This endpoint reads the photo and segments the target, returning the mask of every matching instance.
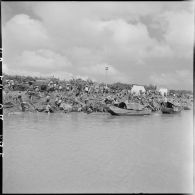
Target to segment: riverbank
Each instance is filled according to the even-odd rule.
[[[55,78],[41,80],[37,78],[30,77],[14,76],[4,75],[3,80],[3,102],[4,114],[12,112],[49,112],[56,113],[60,112],[64,113],[71,112],[83,112],[87,113],[98,112],[107,112],[107,105],[115,105],[121,108],[127,107],[130,105],[131,109],[135,110],[140,108],[149,109],[154,112],[160,110],[162,102],[168,101],[176,105],[180,105],[186,110],[192,108],[193,96],[190,91],[180,90],[169,90],[169,92],[162,93],[162,91],[158,90],[156,86],[151,85],[147,86],[137,86],[137,88],[141,87],[142,90],[133,90],[134,85],[130,84],[114,83],[115,84],[106,85],[102,83],[93,82],[89,80],[86,81],[81,79],[73,79],[65,82]]]
[[[146,95],[142,95],[136,96],[130,94],[123,91],[119,93],[91,93],[93,94],[82,92],[78,95],[72,91],[63,91],[41,92],[36,92],[30,93],[26,91],[13,91],[10,90],[5,92],[3,96],[4,111],[4,115],[13,112],[23,112],[21,111],[30,112],[51,112],[55,113],[80,112],[90,113],[95,112],[107,112],[107,104],[115,105],[114,104],[123,102],[127,104],[129,103],[142,106],[153,111],[157,111],[160,110],[160,105],[164,98],[163,96],[154,93],[150,93]],[[174,97],[170,95],[166,98],[175,104],[181,105],[185,109],[192,109],[192,100],[186,97]],[[22,104],[20,100],[19,102],[21,96],[22,100]]]

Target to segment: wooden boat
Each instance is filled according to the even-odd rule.
[[[3,107],[6,108],[10,108],[14,107],[14,104],[10,102],[5,102],[7,103],[4,103]]]
[[[183,107],[184,110],[191,110],[192,109],[192,105],[190,104],[184,104]]]
[[[108,106],[107,109],[108,112],[113,115],[122,116],[140,116],[147,115],[151,114],[151,111],[149,110],[131,110],[119,108],[115,106]]]
[[[191,107],[189,106],[184,106],[184,108],[183,106],[184,110],[191,110]]]
[[[163,114],[170,114],[179,113],[183,110],[182,106],[177,106],[170,102],[167,102],[166,106],[164,103],[161,107],[161,110]]]
[[[182,111],[182,107],[178,107],[172,108],[162,107],[161,110],[163,114],[171,114],[178,113]]]

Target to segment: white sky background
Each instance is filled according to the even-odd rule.
[[[88,78],[101,82],[105,82],[105,65],[109,65],[108,78],[108,82],[119,82],[145,84],[153,84],[171,89],[193,89],[193,58],[194,36],[194,1],[174,2],[65,2],[27,2],[2,2],[2,27],[3,53],[3,72],[11,74],[47,76],[53,76],[68,79],[72,76],[79,76],[83,78]]]

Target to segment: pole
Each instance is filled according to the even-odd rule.
[[[106,77],[105,81],[106,79],[106,89],[107,87],[107,75],[108,67],[106,65],[105,69],[106,73],[105,77]]]

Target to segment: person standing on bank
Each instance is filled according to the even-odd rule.
[[[25,113],[26,109],[30,108],[29,107],[29,104],[23,101],[22,97],[21,92],[19,92],[18,99],[20,103],[23,113],[24,111]],[[27,107],[28,107],[28,108],[27,108]]]

